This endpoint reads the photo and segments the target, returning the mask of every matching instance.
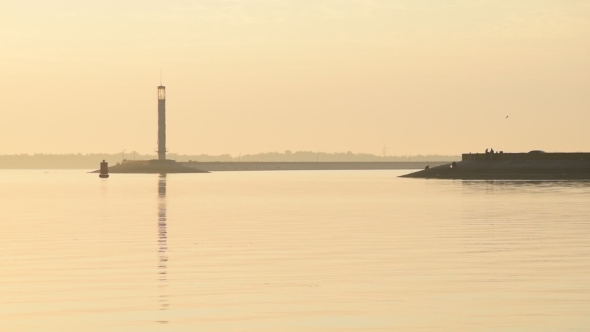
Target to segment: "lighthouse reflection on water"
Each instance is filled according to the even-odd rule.
[[[168,255],[167,254],[168,249],[167,246],[167,222],[166,199],[166,174],[160,174],[158,180],[158,270],[158,286],[160,290],[159,300],[159,310],[167,310],[169,305],[168,300],[167,289],[168,285],[167,270]],[[159,323],[168,323],[164,320]]]

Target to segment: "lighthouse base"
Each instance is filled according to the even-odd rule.
[[[158,174],[181,173],[209,173],[209,172],[182,165],[182,164],[172,160],[154,160],[132,161],[125,160],[121,163],[108,168],[108,173],[135,174]],[[91,173],[98,173],[101,171],[98,170]]]

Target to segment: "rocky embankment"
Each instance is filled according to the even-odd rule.
[[[161,173],[159,174],[174,173],[210,173],[207,171],[192,167],[188,167],[171,160],[162,161],[154,160],[149,161],[128,161],[123,163],[108,167],[108,172],[115,174],[119,173],[136,174],[154,174]],[[90,173],[98,173],[101,171],[97,170]]]
[[[401,177],[414,178],[449,179],[478,180],[590,180],[590,161],[586,160],[503,160],[499,161],[487,160],[485,161],[464,161],[438,166],[405,175]]]

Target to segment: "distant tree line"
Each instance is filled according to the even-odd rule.
[[[341,152],[331,153],[307,151],[300,151],[292,152],[288,150],[284,152],[272,152],[232,156],[228,154],[216,155],[187,155],[170,153],[167,155],[168,159],[184,162],[188,161],[199,162],[380,162],[421,161],[450,161],[459,160],[460,156],[450,155],[418,155],[396,156],[380,156],[364,153]],[[101,160],[106,160],[112,165],[120,162],[124,159],[131,160],[145,160],[156,159],[157,155],[142,154],[134,152],[111,154],[102,153],[84,154],[34,154],[0,155],[0,169],[97,169]]]

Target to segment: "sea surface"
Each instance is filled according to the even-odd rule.
[[[108,180],[83,171],[1,170],[0,175],[0,331],[536,331],[590,331],[590,182],[458,181],[397,178],[410,171],[318,171],[230,172],[205,174],[141,175],[112,174]]]

